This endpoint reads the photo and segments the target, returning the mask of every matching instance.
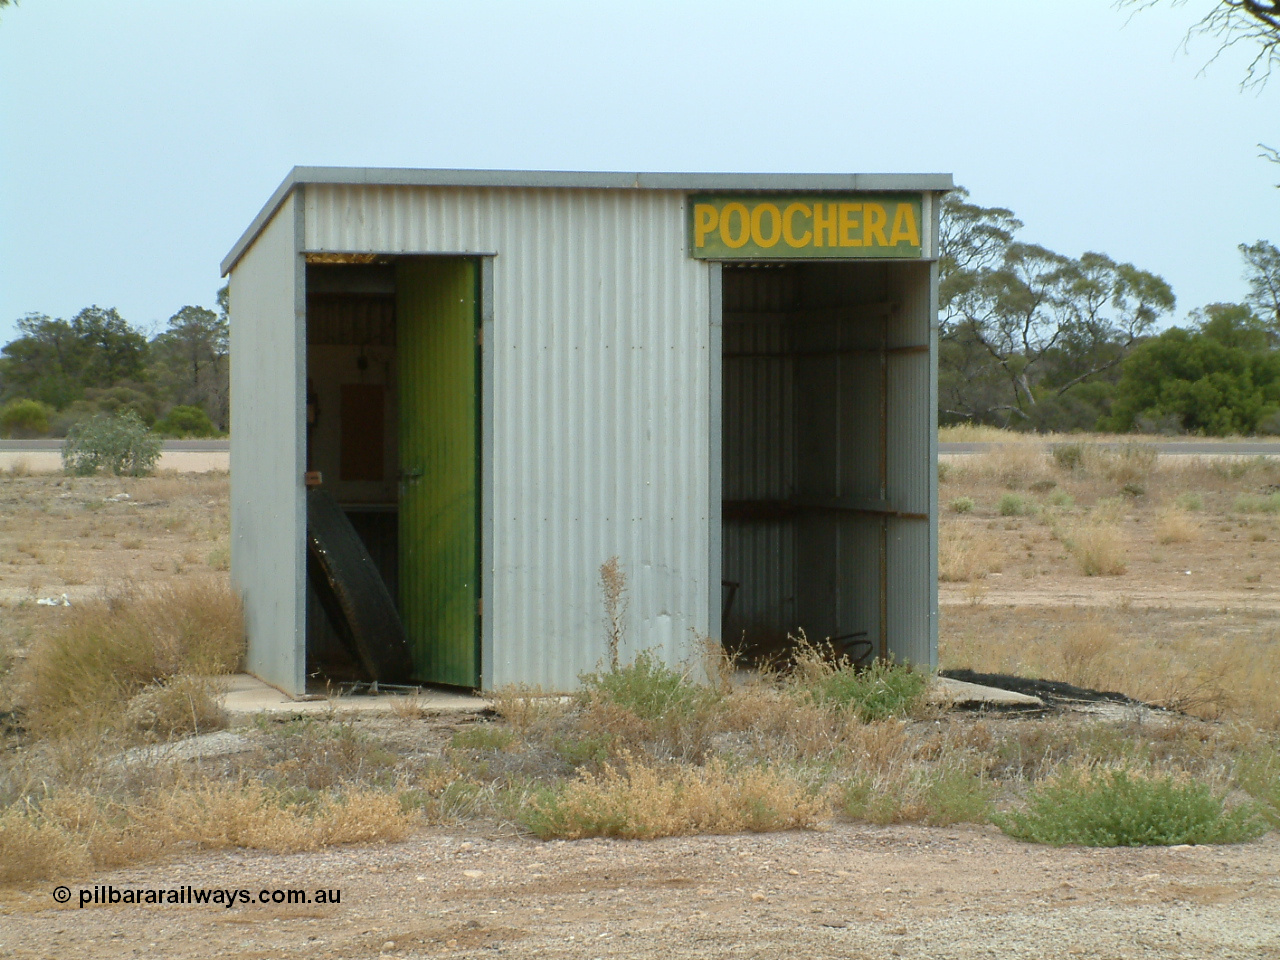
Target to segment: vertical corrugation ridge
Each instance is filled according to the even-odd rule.
[[[486,616],[491,617],[496,659],[486,685],[518,681],[566,690],[604,657],[604,612],[598,581],[599,565],[617,553],[629,580],[628,652],[659,645],[671,663],[692,655],[693,631],[706,632],[706,439],[708,308],[703,265],[684,256],[683,195],[655,192],[319,187],[306,240],[308,250],[438,253],[495,252],[493,365],[494,515],[493,597],[486,599]]]

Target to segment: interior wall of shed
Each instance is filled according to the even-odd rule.
[[[928,370],[928,326],[900,322],[903,299],[922,283],[928,298],[927,272],[890,263],[812,262],[729,267],[723,269],[722,521],[723,637],[728,648],[765,656],[779,652],[802,630],[811,641],[828,640],[853,658],[890,655],[893,628],[890,551],[900,510],[895,508],[889,433],[895,425],[889,390],[896,356],[910,354]],[[927,459],[927,448],[914,454]]]
[[[307,266],[307,471],[318,471],[324,488],[342,507],[371,554],[394,600],[398,583],[398,485],[395,272],[392,264],[309,264]],[[340,640],[309,580],[307,608],[307,674],[313,684],[368,679]]]

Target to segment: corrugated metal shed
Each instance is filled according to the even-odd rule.
[[[253,671],[290,692],[303,691],[305,664],[302,474],[305,467],[306,261],[431,255],[477,257],[481,276],[481,683],[486,689],[516,682],[564,691],[604,656],[604,616],[597,570],[611,555],[620,557],[628,584],[627,656],[655,647],[673,665],[696,654],[701,637],[720,635],[721,578],[756,582],[736,598],[736,612],[783,625],[795,622],[784,610],[810,576],[796,545],[834,536],[829,590],[847,623],[854,607],[897,657],[931,664],[936,656],[935,407],[932,389],[934,193],[951,188],[950,176],[591,174],[295,168],[223,263],[232,276],[233,426],[233,575],[245,595]],[[738,356],[795,348],[786,302],[796,271],[736,270],[690,257],[686,241],[688,193],[699,190],[920,191],[926,203],[921,260],[809,270],[806,297],[827,297],[837,312],[852,304],[894,305],[886,343],[832,342],[847,353],[811,360]],[[721,517],[722,501],[785,501],[797,496],[797,464],[835,485],[825,492],[887,504],[887,513],[849,515],[836,524],[738,520]],[[803,387],[820,367],[842,391],[830,428],[847,436],[844,455],[818,473],[797,449],[822,428],[818,419],[796,420],[796,404],[816,409]],[[813,337],[859,337],[834,321],[810,325]],[[886,412],[868,419],[860,402]]]

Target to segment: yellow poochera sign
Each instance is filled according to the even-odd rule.
[[[688,200],[690,256],[718,260],[743,260],[873,258],[917,258],[921,257],[922,206],[920,194],[860,194],[771,195],[763,194],[689,196]]]

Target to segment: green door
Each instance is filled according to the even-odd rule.
[[[478,267],[475,260],[443,257],[399,260],[396,277],[397,373],[399,396],[399,596],[401,613],[419,681],[479,687],[478,414]]]

